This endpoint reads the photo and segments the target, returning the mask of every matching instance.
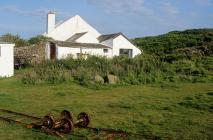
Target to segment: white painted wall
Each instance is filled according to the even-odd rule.
[[[104,49],[102,48],[84,48],[83,50],[82,48],[82,53],[85,54],[93,55],[103,57],[111,58],[112,56],[112,49],[110,48],[108,48],[108,52],[106,53],[104,53]]]
[[[89,32],[87,33],[78,39],[77,38],[76,42],[83,43],[97,43],[98,45],[99,41],[96,37],[95,37],[93,33]]]
[[[68,57],[69,56],[74,57],[72,58],[77,58],[77,53],[80,53],[80,48],[76,48],[64,47],[57,46],[57,52],[56,50],[57,54],[57,59],[63,59]]]
[[[50,34],[55,28],[55,14],[51,12],[49,12],[47,16],[47,34]]]
[[[109,47],[113,48],[113,39],[111,39],[101,42],[102,45],[105,45]]]
[[[0,44],[0,77],[10,77],[14,75],[14,48],[15,44],[1,43]]]
[[[77,15],[73,17],[59,25],[55,27],[55,29],[49,33],[45,33],[44,36],[50,37],[56,40],[63,41],[65,41],[75,34],[78,33],[87,32],[93,35],[91,36],[90,37],[88,41],[87,39],[87,43],[94,43],[94,41],[99,35],[100,37],[100,33],[97,31],[91,26],[80,17],[80,16]]]
[[[81,48],[83,49],[77,48],[63,47],[57,46],[57,59],[63,59],[68,57],[69,56],[74,57],[72,58],[77,58],[77,54],[79,53],[80,55],[80,53],[85,54],[98,56],[110,58],[112,57],[112,49],[109,48],[107,53],[104,53],[104,52],[103,48]]]
[[[133,49],[133,57],[135,57],[137,55],[141,54],[142,52],[130,42],[124,37],[121,35],[119,36],[113,40],[113,56],[119,56],[119,53],[120,49]]]
[[[47,59],[45,60],[50,59],[50,43],[48,41],[45,45],[45,59]]]

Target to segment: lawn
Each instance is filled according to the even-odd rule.
[[[100,90],[91,89],[74,84],[45,85],[29,86],[23,85],[20,80],[23,71],[19,71],[14,78],[0,79],[0,108],[6,109],[42,117],[46,114],[52,114],[56,116],[64,109],[72,111],[75,116],[82,111],[87,112],[91,117],[91,127],[98,127],[119,129],[134,133],[149,134],[161,137],[163,139],[213,139],[213,83],[188,83],[164,84],[133,86],[129,86]],[[47,135],[34,130],[26,129],[18,125],[0,121],[0,140],[13,139],[19,140],[38,139],[57,139],[56,137]]]

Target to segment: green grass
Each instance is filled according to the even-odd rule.
[[[167,85],[161,84],[138,86],[132,86],[120,87],[104,90],[98,90],[90,89],[78,85],[72,84],[44,85],[28,86],[30,85],[23,85],[20,78],[24,71],[19,71],[15,77],[7,79],[0,79],[0,108],[2,108],[25,113],[41,117],[49,113],[57,117],[60,112],[65,109],[72,111],[76,117],[82,111],[89,113],[91,117],[91,127],[98,127],[120,129],[135,133],[150,134],[158,136],[162,138],[181,139],[213,139],[213,83],[196,83],[192,84],[188,83],[170,84]],[[0,121],[0,139],[4,140],[6,139],[10,140],[13,139],[20,140],[24,139],[28,140],[35,139],[58,139],[55,137],[38,132],[34,130],[26,129],[18,125]]]

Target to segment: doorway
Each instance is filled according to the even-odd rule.
[[[56,59],[56,45],[53,43],[51,43],[50,46],[50,58],[51,60]]]

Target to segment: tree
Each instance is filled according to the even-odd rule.
[[[23,39],[18,35],[13,35],[9,33],[8,33],[6,34],[5,34],[0,37],[0,41],[2,42],[6,42],[15,43],[15,47],[21,47],[29,45],[27,41]]]
[[[38,35],[34,37],[33,37],[28,40],[29,44],[40,44],[47,41],[48,39],[49,38],[42,35]]]

